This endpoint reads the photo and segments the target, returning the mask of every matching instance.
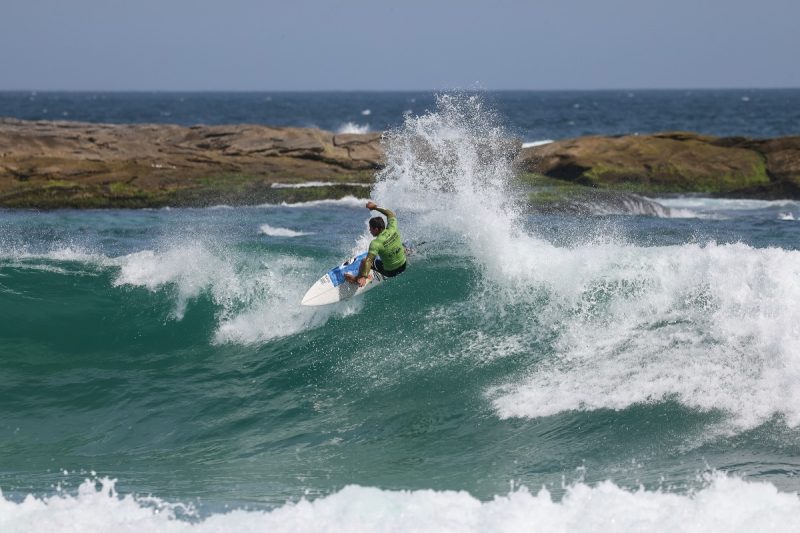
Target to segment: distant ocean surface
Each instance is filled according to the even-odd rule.
[[[533,142],[582,135],[688,130],[711,134],[767,137],[800,133],[800,90],[511,93],[319,93],[297,94],[0,93],[0,115],[35,120],[199,124],[253,123],[319,127],[335,131],[386,131],[387,164],[361,198],[294,204],[192,209],[0,211],[0,532],[104,531],[800,531],[800,202],[656,197],[665,208],[661,217],[533,215],[520,204],[507,137]],[[298,305],[306,289],[328,269],[368,245],[366,197],[396,211],[404,240],[420,244],[405,273],[357,299],[317,309]]]
[[[800,134],[800,89],[769,90],[737,89],[730,90],[538,91],[479,92],[484,103],[494,109],[509,134],[527,142],[592,135],[612,135],[682,130],[721,136],[773,137]],[[331,131],[367,132],[389,130],[403,125],[404,114],[420,115],[436,109],[435,92],[192,93],[161,92],[0,92],[0,116],[31,120],[65,120],[110,123],[172,123],[181,125],[250,123],[278,126],[316,127]]]

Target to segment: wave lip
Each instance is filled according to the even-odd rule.
[[[63,530],[84,531],[148,531],[177,533],[231,531],[313,532],[324,531],[453,531],[464,532],[536,530],[562,532],[604,531],[695,532],[761,531],[800,532],[800,500],[796,494],[780,493],[772,484],[749,482],[716,474],[706,487],[685,495],[640,489],[629,491],[608,480],[593,486],[578,482],[568,488],[561,502],[556,502],[545,487],[534,494],[524,487],[483,503],[465,491],[389,491],[371,487],[349,486],[334,494],[311,501],[305,499],[268,511],[235,510],[224,514],[213,514],[199,522],[193,507],[168,503],[153,497],[118,496],[114,480],[85,481],[75,495],[61,494],[40,498],[30,495],[18,503],[5,499],[0,492],[0,528],[4,531],[48,532]]]
[[[190,304],[203,296],[208,297],[215,307],[217,327],[212,339],[212,343],[258,344],[319,326],[336,313],[348,312],[349,308],[337,308],[313,310],[296,305],[310,282],[301,275],[307,268],[302,259],[293,256],[267,255],[255,260],[226,247],[194,240],[171,245],[160,251],[144,250],[114,259],[120,271],[113,283],[115,287],[126,286],[143,288],[152,292],[166,291],[175,302],[171,318],[178,321],[183,319]],[[272,228],[276,234],[293,231],[283,228]]]
[[[681,218],[694,217],[694,214],[684,210],[675,210],[665,206],[654,200],[633,193],[621,192],[603,192],[593,191],[588,194],[575,194],[568,196],[563,200],[548,207],[545,211],[561,212],[599,216],[616,215],[625,215],[648,216],[662,218]]]
[[[290,189],[311,188],[320,187],[339,186],[343,185],[357,187],[370,187],[369,184],[350,182],[341,183],[318,181],[307,181],[309,182],[295,183],[273,183],[270,188],[283,189]]]
[[[771,200],[749,199],[735,199],[700,197],[677,197],[675,198],[655,198],[656,201],[665,206],[673,208],[691,209],[697,211],[717,211],[721,210],[730,211],[743,211],[776,208],[797,208],[800,204],[797,200]]]
[[[317,200],[302,202],[291,203],[283,202],[276,207],[302,208],[321,206],[363,207],[368,198],[357,198],[351,195],[349,195],[338,199],[331,199]],[[276,204],[263,204],[261,207],[271,208],[276,206]]]
[[[40,252],[32,251],[25,246],[10,247],[0,246],[0,260],[43,260],[82,263],[104,265],[108,264],[108,258],[100,254],[78,247],[71,245],[64,245],[66,246],[54,247],[48,251]]]

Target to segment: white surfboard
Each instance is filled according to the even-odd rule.
[[[388,278],[374,270],[370,271],[366,285],[362,287],[355,283],[348,282],[344,277],[345,273],[357,275],[361,262],[366,256],[367,251],[347,260],[340,265],[330,270],[308,289],[301,302],[305,306],[317,306],[335,303],[363,293],[377,286]]]

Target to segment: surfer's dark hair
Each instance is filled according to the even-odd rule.
[[[375,217],[374,217],[369,220],[369,227],[372,229],[378,229],[382,230],[385,229],[385,222],[383,218],[379,216]]]

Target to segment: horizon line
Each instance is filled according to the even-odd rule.
[[[0,93],[221,93],[240,93],[244,94],[269,93],[431,93],[454,92],[479,92],[492,93],[515,92],[620,92],[641,91],[645,92],[668,91],[773,91],[800,90],[800,86],[796,87],[760,87],[756,86],[728,87],[630,87],[608,88],[551,88],[547,89],[515,88],[494,89],[478,88],[466,89],[462,88],[418,89],[31,89],[8,89],[0,88]]]

